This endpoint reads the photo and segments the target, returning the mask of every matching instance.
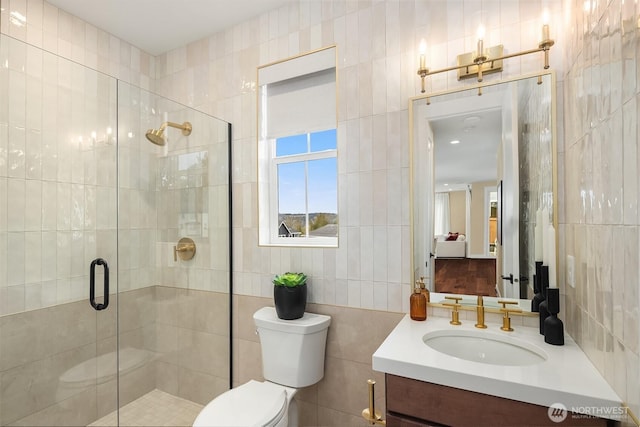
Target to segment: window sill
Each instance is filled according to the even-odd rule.
[[[319,248],[338,248],[338,238],[308,239],[298,238],[292,237],[294,238],[284,238],[274,242],[260,242],[258,246],[265,247],[296,247]]]

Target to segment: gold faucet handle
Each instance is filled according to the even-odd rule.
[[[502,304],[503,307],[501,307],[506,309],[506,305],[516,305],[520,303],[518,301],[506,300],[498,300],[498,304]],[[516,311],[521,311],[521,309],[509,309],[515,312]]]
[[[459,313],[458,308],[461,307],[461,304],[455,303],[443,303],[442,305],[449,307],[452,307],[452,319],[449,324],[456,325],[461,325],[461,323],[459,320]],[[462,298],[458,298],[458,300],[460,299]]]
[[[517,308],[500,308],[500,311],[504,313],[507,315],[510,313],[521,313],[522,311],[521,309]]]
[[[523,309],[517,308],[507,308],[506,305],[514,305],[519,303],[515,301],[501,301],[503,300],[497,302],[503,305],[503,307],[499,310],[504,313],[505,313],[505,317],[509,317],[509,313],[521,313]]]
[[[454,310],[457,311],[458,307],[461,307],[461,304],[455,303],[442,303],[442,305],[449,307],[453,307]]]
[[[509,315],[511,313],[518,313],[523,311],[519,308],[506,308],[506,304],[517,304],[517,301],[497,301],[504,306],[499,310],[504,313],[503,320],[503,324],[500,329],[504,331],[513,331],[513,328],[511,326],[511,319]]]
[[[450,296],[445,296],[444,298],[448,300],[456,301],[454,302],[459,305],[459,300],[460,302],[463,298],[462,297]]]

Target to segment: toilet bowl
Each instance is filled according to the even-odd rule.
[[[297,409],[291,407],[296,405],[293,399],[296,390],[273,383],[251,380],[246,383],[222,394],[205,406],[194,422],[193,427],[225,426],[232,427],[256,426],[273,427],[297,427]]]
[[[278,318],[273,307],[264,307],[256,312],[253,317],[261,343],[264,382],[251,380],[218,396],[204,407],[195,420],[193,426],[198,427],[229,426],[298,427],[298,412],[294,396],[298,388],[309,386],[321,380],[324,374],[324,360],[327,332],[331,320],[329,316],[307,313],[302,318],[294,320],[283,320]]]

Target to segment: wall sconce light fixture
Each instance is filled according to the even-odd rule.
[[[549,50],[554,44],[554,40],[551,39],[549,34],[548,13],[546,10],[543,16],[542,39],[536,48],[505,55],[503,52],[503,45],[498,45],[485,49],[483,40],[485,31],[482,25],[479,27],[477,36],[478,38],[476,51],[457,55],[457,65],[451,67],[430,71],[426,65],[426,43],[423,39],[420,44],[419,66],[417,73],[421,80],[421,92],[425,94],[425,79],[427,76],[456,70],[458,75],[458,80],[470,78],[476,78],[479,83],[483,81],[483,75],[492,73],[501,72],[503,68],[503,60],[511,58],[540,52],[544,52],[544,69],[549,69]],[[479,94],[481,96],[481,88],[478,88]]]

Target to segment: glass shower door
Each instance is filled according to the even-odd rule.
[[[120,423],[124,426],[133,422],[149,425],[191,425],[203,405],[230,388],[230,293],[231,279],[230,266],[229,185],[230,125],[221,120],[126,83],[118,81],[118,239],[119,287],[118,292],[120,377],[119,382]]]
[[[5,35],[0,35],[0,425],[88,425],[117,408],[117,225],[116,80]],[[111,296],[108,306],[104,293],[108,265]],[[93,271],[94,286],[93,307],[90,301],[91,264],[96,258]]]
[[[5,35],[0,35],[0,425],[58,426],[125,425],[123,407],[136,402],[159,404],[165,410],[178,401],[188,419],[163,418],[161,425],[189,425],[201,406],[230,387],[230,190],[229,186],[230,124],[122,82]],[[154,143],[144,135],[150,129],[155,129]],[[185,121],[193,127],[187,136]]]

